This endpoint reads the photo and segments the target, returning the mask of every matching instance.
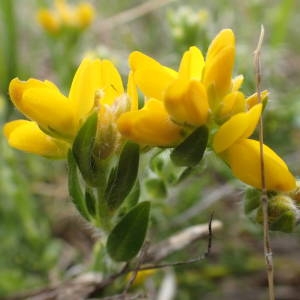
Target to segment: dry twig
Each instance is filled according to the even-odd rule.
[[[114,274],[107,278],[103,278],[102,274],[96,273],[89,273],[83,274],[77,277],[61,283],[41,289],[22,293],[5,298],[4,300],[20,300],[24,299],[39,300],[61,299],[66,300],[80,300],[85,299],[94,293],[99,292],[114,282],[118,278],[130,272],[148,269],[159,268],[170,266],[177,266],[191,263],[199,261],[207,256],[211,249],[212,233],[222,228],[221,222],[216,220],[213,222],[211,218],[209,225],[205,224],[190,227],[176,233],[167,239],[149,248],[148,252],[143,257],[143,264],[149,263],[149,266],[141,267],[130,269],[129,264],[126,264],[119,272]],[[205,237],[208,237],[208,246],[207,250],[203,255],[189,261],[167,264],[156,265],[152,263],[160,261],[176,251],[181,250],[187,247],[193,242]],[[140,299],[141,295],[127,295],[129,299]],[[123,294],[119,295],[115,295],[120,298],[113,298],[109,297],[108,299],[122,299]]]
[[[263,119],[261,115],[259,123],[259,131],[260,153],[260,163],[261,175],[262,193],[261,202],[262,200],[263,218],[264,247],[264,252],[267,270],[268,281],[269,297],[270,300],[275,300],[274,285],[274,268],[273,264],[272,251],[270,243],[269,225],[268,214],[268,199],[266,187],[265,168],[263,146],[264,141],[263,130]],[[261,31],[257,47],[254,53],[256,76],[256,86],[258,101],[260,103],[262,102],[261,97],[261,72],[260,57],[262,44],[264,36],[264,28],[265,27],[261,26]]]

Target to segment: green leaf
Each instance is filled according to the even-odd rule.
[[[83,177],[86,181],[88,183],[92,186],[97,186],[96,166],[95,161],[93,157],[94,143],[97,127],[97,111],[90,116],[82,126],[79,131],[74,141],[72,150],[80,171]]]
[[[173,150],[170,156],[172,161],[178,166],[193,167],[200,162],[202,158],[207,145],[208,139],[208,130],[206,126],[203,126],[196,129],[180,144]]]
[[[113,168],[111,171],[105,192],[105,198],[107,202],[109,209],[114,210],[120,206],[124,200],[131,190],[136,180],[138,171],[139,161],[139,146],[136,144],[131,142],[127,142],[124,146],[122,151],[120,155],[119,161],[117,167]]]
[[[114,228],[110,234],[107,241],[107,248],[108,252],[112,259],[116,261],[129,261],[137,255],[143,244],[146,234],[149,221],[150,207],[150,201],[146,201],[140,203],[133,208],[128,214],[124,216],[121,220]]]
[[[78,172],[76,163],[72,151],[69,151],[68,156],[68,182],[69,194],[71,195],[72,199],[73,202],[79,212],[85,219],[90,220],[90,217],[85,204],[85,200],[83,192],[81,188],[81,184],[78,176]]]
[[[125,206],[129,209],[130,209],[136,205],[138,203],[141,191],[139,180],[138,182],[137,180],[134,186],[128,195],[125,200],[126,201]]]

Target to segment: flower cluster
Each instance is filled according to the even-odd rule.
[[[41,26],[48,32],[52,34],[58,34],[65,28],[84,29],[90,25],[94,18],[94,9],[89,3],[85,2],[80,3],[75,6],[67,4],[64,0],[55,0],[55,6],[53,10],[43,9],[40,10],[37,15],[37,19]]]
[[[9,88],[10,97],[17,109],[30,120],[18,120],[7,123],[4,128],[5,135],[10,145],[21,150],[53,158],[64,158],[72,147],[79,159],[80,170],[85,174],[94,187],[95,181],[91,179],[94,173],[90,172],[90,164],[99,168],[99,164],[91,163],[96,156],[97,161],[108,159],[113,153],[121,156],[118,168],[108,169],[105,180],[108,186],[106,193],[109,207],[114,207],[118,201],[115,197],[121,193],[115,189],[115,181],[124,184],[124,189],[130,173],[123,175],[120,168],[126,163],[130,169],[130,160],[137,149],[130,145],[121,150],[126,140],[139,144],[141,148],[157,147],[174,148],[171,158],[182,166],[192,167],[200,161],[206,148],[213,150],[219,157],[227,163],[236,177],[254,188],[262,189],[261,172],[260,142],[250,138],[259,122],[268,94],[267,90],[261,93],[261,104],[256,93],[247,98],[240,90],[244,76],[233,77],[233,70],[235,54],[235,38],[231,29],[224,29],[212,40],[205,57],[199,48],[192,46],[183,55],[177,71],[161,64],[152,58],[138,51],[131,53],[129,59],[130,70],[126,93],[119,73],[111,61],[87,58],[82,61],[74,77],[68,96],[63,95],[52,82],[33,79],[24,82],[16,78],[11,81]],[[296,181],[283,160],[268,146],[263,145],[265,184],[266,190],[286,193],[296,188]],[[81,129],[95,111],[97,115],[97,128],[89,131],[89,125],[80,133]],[[144,95],[144,105],[138,109],[137,86]],[[87,161],[81,157],[87,154],[92,156]],[[133,186],[137,170],[135,170],[131,180]],[[93,147],[89,147],[86,143],[93,143]],[[201,153],[196,159],[198,148]],[[72,145],[77,138],[76,146]],[[131,189],[126,189],[127,194]]]
[[[231,168],[235,176],[248,184],[261,189],[260,152],[259,142],[249,138],[257,126],[268,92],[263,90],[262,96],[262,103],[258,103],[257,93],[247,98],[239,89],[243,80],[243,76],[232,77],[235,53],[235,40],[233,32],[229,29],[223,29],[215,38],[210,45],[205,58],[197,47],[192,47],[183,54],[178,71],[174,70],[162,65],[150,57],[138,52],[134,52],[130,55],[129,62],[133,73],[134,81],[146,97],[145,104],[142,109],[125,113],[118,119],[118,127],[123,136],[143,145],[166,147],[173,147],[180,144],[195,128],[205,126],[209,128],[212,142],[211,147]],[[295,188],[295,178],[289,171],[286,165],[278,155],[264,144],[263,148],[265,165],[266,185],[267,190],[288,191]]]
[[[97,151],[101,156],[105,156],[119,146],[120,135],[116,128],[116,120],[122,112],[137,108],[137,95],[133,85],[132,77],[129,75],[128,90],[129,97],[125,92],[120,74],[111,61],[97,59],[85,58],[80,65],[73,79],[68,96],[63,95],[55,84],[49,81],[41,81],[33,78],[25,81],[16,78],[11,81],[9,88],[9,95],[16,108],[31,120],[17,120],[7,123],[4,127],[4,133],[11,146],[21,150],[52,158],[65,158],[81,126],[93,111],[97,109],[99,118],[97,133],[98,146]]]

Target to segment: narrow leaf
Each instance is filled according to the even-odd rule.
[[[119,207],[122,203],[131,190],[136,180],[138,171],[139,161],[139,146],[136,144],[131,142],[127,142],[124,147],[120,155],[119,161],[117,167],[112,169],[109,178],[105,193],[105,197],[107,202],[108,207],[113,210]]]
[[[95,174],[96,172],[95,162],[93,156],[94,143],[97,127],[97,113],[95,112],[89,117],[80,129],[74,141],[72,150],[80,171],[81,171],[83,177],[91,186],[96,186],[97,182]]]
[[[90,220],[90,217],[86,207],[85,202],[84,194],[81,187],[80,180],[79,180],[77,167],[72,151],[69,151],[68,156],[68,182],[69,194],[71,195],[72,199],[73,202],[79,212],[85,219]]]
[[[196,129],[180,144],[173,150],[170,156],[173,162],[178,166],[193,167],[200,162],[202,158],[207,145],[208,139],[208,130],[206,126],[203,126]]]
[[[128,214],[124,216],[121,220],[114,228],[110,234],[108,238],[107,244],[107,248],[108,252],[112,259],[116,261],[129,261],[137,255],[143,244],[146,234],[149,221],[150,207],[150,202],[146,201],[140,203],[133,208]]]

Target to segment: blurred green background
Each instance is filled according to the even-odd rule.
[[[285,158],[294,174],[300,174],[300,100],[300,2],[295,0],[204,1],[198,0],[175,1],[101,0],[89,1],[94,7],[96,15],[93,24],[81,31],[68,30],[59,35],[50,35],[38,24],[36,15],[39,8],[53,8],[53,1],[33,0],[22,1],[12,0],[0,0],[0,110],[1,124],[20,116],[8,100],[8,82],[15,76],[25,80],[30,77],[53,80],[64,92],[68,91],[74,71],[84,55],[90,53],[113,60],[125,77],[128,70],[127,57],[132,50],[141,50],[166,65],[177,68],[182,52],[192,45],[196,45],[205,52],[211,39],[223,28],[230,27],[235,31],[237,48],[235,75],[243,74],[245,79],[242,89],[248,96],[255,91],[255,78],[253,62],[253,56],[262,23],[266,32],[262,52],[262,87],[270,91],[269,104],[265,113],[265,142]],[[96,234],[79,217],[73,208],[67,193],[66,164],[61,161],[51,161],[10,149],[1,134],[0,142],[0,298],[23,291],[34,289],[69,278],[88,269]],[[207,222],[213,210],[216,219],[223,221],[224,228],[213,237],[213,257],[206,262],[175,269],[173,274],[175,295],[172,299],[236,299],[266,299],[266,280],[263,256],[261,228],[250,220],[243,212],[243,185],[232,178],[227,167],[208,154],[204,168],[184,183],[168,190],[166,200],[155,188],[153,195],[154,206],[151,234],[153,244],[179,230],[195,224]],[[277,299],[299,299],[300,289],[300,243],[299,230],[291,234],[272,233],[272,242],[275,259],[275,276]],[[206,240],[170,257],[170,261],[188,259],[204,252],[206,247]],[[159,290],[163,278],[168,275],[166,271],[159,271],[151,279],[151,289]],[[80,1],[68,1],[74,5]]]

